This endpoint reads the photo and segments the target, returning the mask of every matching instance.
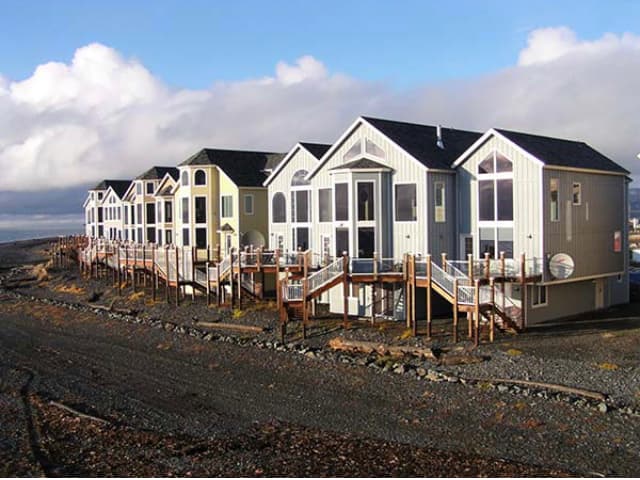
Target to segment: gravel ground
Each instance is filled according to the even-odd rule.
[[[341,323],[334,318],[315,322],[308,342],[295,341],[300,331],[292,324],[288,346],[276,343],[276,312],[271,308],[246,307],[241,314],[206,307],[201,299],[176,308],[127,291],[117,305],[141,311],[136,318],[91,311],[87,298],[98,292],[97,302],[108,306],[116,296],[104,282],[80,280],[75,272],[50,270],[49,282],[0,296],[0,405],[0,422],[10,427],[0,437],[0,465],[6,465],[6,474],[35,475],[42,472],[63,475],[92,474],[185,475],[504,475],[615,474],[638,475],[639,417],[615,410],[604,413],[580,400],[479,382],[473,385],[460,383],[466,377],[531,379],[598,390],[610,395],[609,407],[617,402],[628,405],[637,397],[638,325],[633,317],[613,326],[596,318],[582,324],[542,328],[520,336],[500,335],[496,344],[481,346],[479,353],[490,360],[472,365],[444,366],[429,362],[336,354],[321,348],[334,336],[401,344],[429,345],[446,353],[451,347],[443,331],[433,343],[404,337],[404,326],[394,323],[351,322],[350,330],[334,330]],[[203,337],[200,322],[214,319],[259,325],[269,330],[260,335],[215,334]],[[50,398],[110,421],[99,428],[47,404]],[[83,467],[82,459],[96,459]],[[449,327],[440,321],[436,329]],[[320,454],[328,449],[337,455]]]

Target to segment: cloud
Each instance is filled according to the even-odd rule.
[[[214,82],[208,89],[194,90],[170,88],[136,59],[126,58],[110,47],[94,43],[78,49],[69,63],[40,64],[29,78],[17,82],[0,76],[0,191],[45,191],[55,188],[70,188],[97,182],[104,178],[131,178],[153,165],[175,165],[203,146],[263,149],[285,151],[299,140],[332,142],[358,115],[365,114],[483,131],[493,126],[584,140],[638,175],[640,168],[636,155],[640,149],[637,133],[640,129],[640,102],[636,79],[640,77],[640,36],[606,34],[596,40],[584,41],[566,26],[533,30],[513,66],[485,76],[399,91],[385,84],[361,80],[345,74],[332,72],[318,59],[306,55],[291,63],[279,62],[271,76],[232,82]]]

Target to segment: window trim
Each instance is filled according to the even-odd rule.
[[[355,183],[355,221],[360,227],[375,226],[377,217],[376,213],[376,207],[377,201],[376,199],[377,181],[372,179],[364,179],[362,180],[356,180]],[[372,210],[373,219],[359,219],[359,209],[360,205],[359,194],[359,186],[362,184],[372,184],[372,195],[371,202],[373,207]]]
[[[419,196],[418,187],[418,182],[397,182],[393,184],[393,222],[396,223],[408,224],[411,223],[418,223],[419,213],[418,200]],[[415,220],[397,220],[397,185],[415,185],[415,197],[416,203],[415,207],[416,211]]]
[[[581,206],[582,204],[582,186],[581,182],[572,182],[572,205],[575,206]],[[575,195],[574,190],[577,185],[578,187],[578,202],[575,201]]]
[[[271,198],[270,213],[270,222],[276,224],[287,224],[287,197],[282,191],[278,191],[273,194]],[[280,196],[284,199],[283,210],[283,216],[282,220],[275,220],[274,209],[274,200]]]
[[[434,223],[446,223],[446,183],[443,181],[434,181]],[[442,190],[441,200],[442,198],[442,204],[438,205],[437,201],[438,197],[437,193],[440,186]],[[438,218],[438,212],[439,208],[443,212],[440,220]]]
[[[542,308],[548,306],[548,285],[532,285],[531,304],[532,309]],[[542,291],[543,288],[545,293],[544,297],[545,299],[544,303],[536,303],[536,300],[539,300],[540,295],[535,293]]]
[[[220,195],[220,217],[223,218],[234,218],[233,207],[233,195]],[[224,201],[225,197],[231,199],[229,200],[231,208],[231,214],[229,215],[225,215],[224,208]]]
[[[251,216],[255,215],[255,195],[251,193],[247,193],[249,194],[243,194],[243,207],[244,215],[247,215]],[[247,203],[246,203],[248,198],[251,198],[251,209],[250,212],[247,208]]]

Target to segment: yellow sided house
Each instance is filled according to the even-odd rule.
[[[267,188],[262,185],[268,175],[283,158],[285,154],[270,152],[246,151],[204,148],[178,165],[179,175],[173,198],[175,205],[175,243],[180,246],[194,246],[198,248],[220,248],[222,254],[228,254],[231,249],[248,246],[259,247],[266,245],[268,236],[268,215]]]

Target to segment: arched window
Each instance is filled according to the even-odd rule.
[[[303,170],[299,170],[292,176],[291,186],[301,186],[310,185],[310,183],[305,177],[307,176],[308,172],[309,171]]]
[[[186,186],[190,185],[189,184],[189,176],[187,171],[183,171],[181,175],[181,185]]]
[[[196,170],[195,174],[194,175],[194,185],[206,185],[206,175],[204,171],[202,170]]]
[[[273,196],[272,201],[272,223],[282,223],[286,222],[286,199],[284,193],[278,192]]]

